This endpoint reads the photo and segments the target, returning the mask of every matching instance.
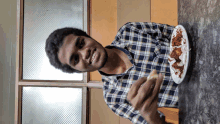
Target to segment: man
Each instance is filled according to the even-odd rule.
[[[50,34],[46,43],[46,51],[52,65],[57,68],[69,73],[76,72],[89,72],[97,70],[102,75],[103,87],[103,94],[105,102],[112,111],[118,115],[131,121],[136,124],[159,124],[166,123],[163,114],[156,109],[159,107],[178,107],[178,85],[173,82],[170,73],[168,60],[169,50],[169,44],[174,27],[165,24],[161,24],[144,22],[129,22],[120,28],[114,40],[111,45],[104,47],[84,32],[78,29],[67,28],[59,29]],[[160,74],[157,78],[146,79],[150,74],[152,71],[151,75],[158,73],[165,73],[164,77]]]

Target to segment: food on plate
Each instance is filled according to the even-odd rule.
[[[181,43],[183,37],[182,32],[179,28],[177,31],[177,32],[176,36],[172,38],[172,45],[173,47],[178,46],[179,46],[183,43]]]
[[[182,45],[181,49],[182,53],[179,57],[180,60],[182,60],[182,63],[185,64],[187,63],[187,52],[189,51],[187,47],[187,44],[186,43]],[[185,40],[185,39],[184,38],[184,40]],[[183,41],[183,43],[184,43],[184,42]]]
[[[180,60],[179,57],[182,53],[182,52],[181,48],[174,48],[171,53],[170,56],[172,58],[173,58],[178,62],[182,61]]]
[[[179,75],[179,78],[181,78],[183,72],[184,66],[184,65],[181,66],[177,63],[179,62],[174,62],[176,63],[172,64],[172,67],[177,70],[177,69],[178,69],[180,73],[178,73],[178,71],[175,72],[176,75]]]
[[[186,38],[185,40],[183,37],[181,28],[179,28],[176,30],[176,34],[175,36],[173,35],[172,41],[172,45],[170,54],[168,58],[168,60],[171,66],[171,68],[174,72],[177,77],[181,78],[184,71],[184,67],[186,63],[187,57],[188,48],[187,50]]]

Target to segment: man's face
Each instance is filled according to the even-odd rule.
[[[86,72],[96,71],[97,70],[104,66],[105,63],[107,59],[107,55],[106,51],[102,45],[93,39],[85,36],[78,36],[71,34],[64,38],[63,44],[60,48],[58,53],[58,57],[62,64],[66,64],[79,71]]]

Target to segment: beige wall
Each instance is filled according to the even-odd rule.
[[[178,1],[176,0],[151,0],[151,20],[152,22],[161,23],[177,26],[175,25],[178,25],[178,4],[177,6]]]
[[[93,38],[100,42],[104,46],[109,45],[113,41],[118,29],[124,24],[127,22],[146,21],[150,22],[150,0],[135,0],[137,1],[131,0],[91,0],[90,7],[91,5],[90,12],[90,20],[91,18],[90,27],[90,33]],[[103,98],[103,90],[101,89],[90,89],[90,107],[89,120],[90,124],[133,124],[127,119],[125,119],[118,116],[111,110],[108,107],[105,102]],[[90,80],[95,81],[93,80],[100,81],[101,81],[101,75],[97,72],[92,72],[94,73],[90,73]]]
[[[0,3],[0,16],[1,14],[0,22],[0,124],[13,124],[14,122],[14,118],[15,98],[15,70],[16,50],[16,7],[17,1],[15,0],[8,0]]]
[[[113,41],[115,36],[117,32],[117,0],[91,0],[90,3],[90,35],[104,46],[105,46],[109,44]],[[91,88],[93,89],[89,89],[90,98],[89,101],[90,101],[89,106],[90,106],[89,113],[89,123],[92,124],[119,124],[119,117],[112,112],[108,107],[105,102],[103,98],[103,90],[101,89],[95,89]],[[95,72],[90,73],[90,80],[96,80],[101,81],[101,76],[97,71]]]
[[[124,24],[128,22],[150,22],[150,0],[99,0],[91,0],[90,3],[90,31],[90,35],[104,46],[111,44],[114,39],[119,28]],[[101,81],[101,76],[97,71],[95,72],[90,73],[90,80],[95,81],[93,80],[100,81]]]
[[[113,41],[115,36],[117,32],[117,0],[90,0],[90,34],[93,38],[99,42],[104,46],[108,45]],[[101,81],[101,76],[97,71],[90,73],[90,80],[96,80]]]
[[[117,29],[118,29],[126,23],[129,22],[150,22],[150,0],[117,0]]]
[[[174,26],[178,25],[178,1],[176,0],[151,0],[151,22],[161,23],[165,24],[174,25]],[[166,121],[174,124],[178,124],[179,122],[179,109],[173,108],[160,108],[158,109],[164,113],[166,117]]]
[[[152,22],[163,23],[173,25],[178,25],[177,10],[177,0],[166,0],[168,1],[160,0],[116,0],[110,0],[106,1],[92,0],[91,17],[92,23],[91,21],[91,25],[92,31],[91,29],[92,36],[95,36],[97,38],[102,39],[102,45],[106,45],[111,43],[117,31],[121,26],[127,22],[135,22],[139,21],[144,22]],[[117,124],[130,124],[132,123],[128,120],[117,116],[108,108],[103,99],[102,89],[90,89],[91,93],[90,98],[90,123],[93,124],[105,124],[103,123],[110,124],[112,123]],[[179,110],[172,108],[159,108],[159,110],[163,112],[166,116],[166,121],[176,124],[180,123],[179,122],[178,115]],[[91,74],[91,80],[96,80],[100,81],[101,77],[97,72]],[[117,3],[117,9],[109,9],[108,8],[112,6],[114,8]],[[114,14],[117,13],[117,16]]]
[[[119,116],[118,116],[113,112],[109,109],[105,102],[103,98],[103,90],[101,89],[90,89],[90,105],[89,124],[120,124],[119,121],[120,121]]]

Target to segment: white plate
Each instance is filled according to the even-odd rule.
[[[184,58],[186,59],[185,61],[183,73],[180,79],[178,75],[175,75],[175,71],[174,73],[172,65],[171,63],[170,66],[171,76],[175,83],[180,84],[184,79],[186,75],[186,73],[188,69],[190,57],[190,48],[187,34],[184,27],[181,25],[177,25],[179,26],[176,26],[173,32],[171,37],[170,48],[170,52],[171,52],[173,48],[172,45],[172,40],[175,35],[176,37],[177,29],[181,29],[183,37],[184,40],[185,38],[187,50],[186,55]]]

